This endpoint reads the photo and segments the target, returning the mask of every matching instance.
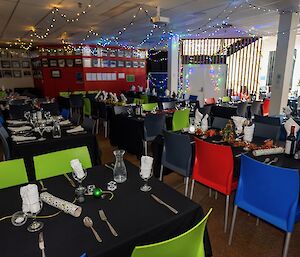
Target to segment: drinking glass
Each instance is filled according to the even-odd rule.
[[[42,222],[36,220],[37,215],[39,214],[41,210],[43,205],[42,202],[43,201],[39,201],[40,205],[40,207],[39,211],[35,213],[31,213],[31,212],[26,213],[29,218],[33,218],[33,222],[27,227],[27,230],[30,232],[36,232],[42,229],[44,225]]]
[[[127,172],[125,164],[123,158],[124,153],[125,155],[125,151],[123,150],[117,150],[113,151],[116,160],[115,163],[113,172],[114,180],[115,181],[118,183],[122,183],[126,181],[127,179]]]
[[[152,168],[148,176],[144,176],[146,175],[140,171],[140,175],[141,177],[145,182],[146,183],[142,186],[140,188],[141,191],[146,192],[150,191],[152,188],[152,187],[148,185],[148,180],[152,177],[153,173]]]

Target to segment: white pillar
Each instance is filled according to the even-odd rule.
[[[282,107],[285,107],[287,105],[289,89],[292,76],[293,60],[296,36],[296,29],[298,25],[299,19],[298,14],[294,13],[281,13],[280,17],[278,29],[278,35],[276,53],[272,83],[271,92],[271,96],[270,115],[277,115],[282,113]]]
[[[180,44],[179,40],[179,36],[174,36],[169,40],[168,47],[168,88],[172,94],[173,92],[177,93],[177,89],[179,81],[179,68],[180,70],[179,61],[180,63],[179,50]]]

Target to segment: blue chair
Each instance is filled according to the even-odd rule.
[[[241,158],[241,163],[240,176],[237,189],[229,240],[229,245],[231,245],[233,233],[238,207],[279,228],[287,232],[282,256],[286,257],[288,250],[291,234],[294,228],[294,224],[300,220],[299,189],[299,171],[296,169],[289,169],[268,165],[253,159],[244,155]]]

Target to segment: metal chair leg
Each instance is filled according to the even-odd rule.
[[[162,181],[163,181],[163,165],[161,165],[160,174],[159,180]]]
[[[144,150],[145,156],[148,156],[147,145],[147,141],[144,141]]]
[[[232,220],[229,239],[228,245],[231,245],[232,243],[233,232],[235,224],[236,219],[237,211],[238,206],[236,205],[235,204],[234,208]]]
[[[189,195],[188,194],[189,178],[190,177],[186,177],[185,180],[185,196]]]
[[[218,193],[219,192],[215,191],[215,200],[219,199],[218,198]]]
[[[287,232],[286,235],[284,246],[283,253],[282,257],[287,257],[289,246],[290,241],[291,237],[292,232],[291,234],[291,232]]]
[[[212,190],[213,189],[209,188],[209,197],[213,196],[212,195]]]
[[[192,179],[191,191],[190,196],[191,201],[192,200],[193,194],[194,189],[195,181],[196,180]]]
[[[229,208],[230,196],[228,195],[226,195],[226,199],[225,210],[225,214],[224,229],[224,233],[228,232],[227,231],[228,220]]]
[[[256,220],[256,226],[260,225],[259,224],[260,219],[258,217]]]
[[[109,137],[108,136],[108,130],[107,121],[103,121],[103,123],[105,134],[105,138]]]

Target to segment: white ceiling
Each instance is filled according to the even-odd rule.
[[[163,35],[163,30],[185,35],[187,37],[214,37],[247,36],[250,28],[252,33],[261,35],[274,34],[277,30],[279,15],[275,9],[299,11],[300,0],[179,0],[152,0],[148,1],[142,0],[51,0],[0,0],[0,42],[13,42],[20,38],[25,42],[34,39],[34,43],[43,44],[52,44],[59,43],[62,35],[68,43],[98,43],[101,36],[105,38],[119,37],[118,42],[137,46],[145,39],[144,47],[155,47]],[[155,16],[157,4],[161,6],[161,15],[171,18],[171,23],[165,28],[155,28],[152,36],[147,37],[153,27],[144,11],[148,10],[149,16]],[[35,27],[38,34],[43,36],[52,21],[53,16],[56,20],[46,39],[39,39],[31,35],[30,28]],[[62,18],[60,14],[65,14],[69,17],[77,17],[76,14],[87,9],[86,14],[79,16],[79,21],[69,22]],[[138,14],[133,25],[129,25],[126,31],[119,36],[119,31],[128,25],[137,12]],[[219,26],[225,19],[233,27],[225,29]],[[54,6],[59,6],[59,13],[52,14],[51,11]],[[257,9],[249,8],[249,3],[255,5]],[[92,28],[97,35],[87,32]],[[145,9],[138,12],[140,6]],[[83,5],[79,8],[78,1]],[[189,36],[189,30],[193,32]],[[91,4],[90,9],[87,4]],[[219,30],[215,33],[218,26]],[[200,33],[206,30],[206,33]],[[86,41],[82,40],[86,37]]]

